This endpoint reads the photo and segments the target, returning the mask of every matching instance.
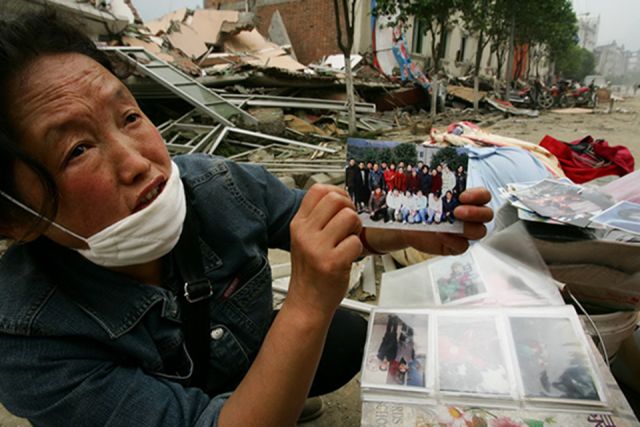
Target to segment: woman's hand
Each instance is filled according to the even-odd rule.
[[[314,185],[305,196],[297,213],[290,225],[291,237],[291,253],[292,271],[287,304],[296,306],[308,313],[332,316],[346,292],[352,263],[362,252],[362,245],[358,236],[363,226],[346,191],[338,187],[323,185]]]
[[[423,252],[439,255],[453,255],[460,254],[466,251],[469,245],[468,240],[479,240],[486,235],[485,223],[493,220],[493,210],[485,205],[492,199],[489,191],[484,188],[472,188],[462,193],[459,198],[460,205],[455,208],[454,213],[456,220],[464,222],[464,229],[462,234],[456,234],[437,232],[428,232],[408,230],[397,230],[367,229],[366,234],[367,241],[372,248],[380,252],[387,252],[412,247]]]

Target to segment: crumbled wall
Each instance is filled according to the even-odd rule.
[[[262,35],[267,35],[272,15],[278,9],[281,14],[294,50],[299,61],[305,65],[320,60],[324,56],[340,52],[337,43],[337,38],[333,0],[255,0],[255,12],[260,20],[258,29]],[[238,8],[243,11],[246,3],[235,0],[205,0],[204,7],[213,8]]]

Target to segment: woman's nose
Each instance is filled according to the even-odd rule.
[[[130,184],[145,179],[151,168],[151,161],[145,157],[139,149],[139,143],[126,139],[115,142],[115,146],[113,151],[114,155],[114,160],[121,183]]]

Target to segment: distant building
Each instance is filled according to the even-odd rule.
[[[599,32],[600,16],[592,17],[587,14],[578,17],[578,23],[579,27],[578,34],[580,46],[592,52],[595,50]]]
[[[627,71],[630,72],[640,72],[640,50],[633,52],[628,52],[627,63]]]
[[[594,51],[597,63],[596,70],[598,74],[606,76],[621,76],[625,74],[627,70],[627,65],[629,59],[623,45],[618,45],[615,41],[609,44],[597,47]]]
[[[458,23],[449,27],[445,33],[444,42],[444,53],[441,59],[442,69],[449,75],[458,77],[470,75],[475,65],[478,37],[466,30],[462,24]],[[550,71],[550,65],[540,46],[518,46],[515,53],[513,71],[513,78],[526,79],[527,75],[531,77],[548,75]],[[424,29],[425,23],[413,18],[411,28],[412,54],[415,59],[424,63],[426,68],[432,67],[434,61],[431,51],[431,44],[432,38],[430,34],[425,35]],[[508,55],[505,55],[501,69],[501,75],[497,76],[498,68],[497,56],[491,52],[489,43],[484,49],[480,69],[480,75],[488,77],[504,78],[508,67],[506,63]]]

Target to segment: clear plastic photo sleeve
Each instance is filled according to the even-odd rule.
[[[576,313],[570,305],[565,307],[511,310],[507,312],[507,327],[511,336],[511,353],[517,367],[517,380],[520,393],[525,401],[532,404],[567,406],[584,406],[599,407],[606,406],[607,401],[600,372]]]

